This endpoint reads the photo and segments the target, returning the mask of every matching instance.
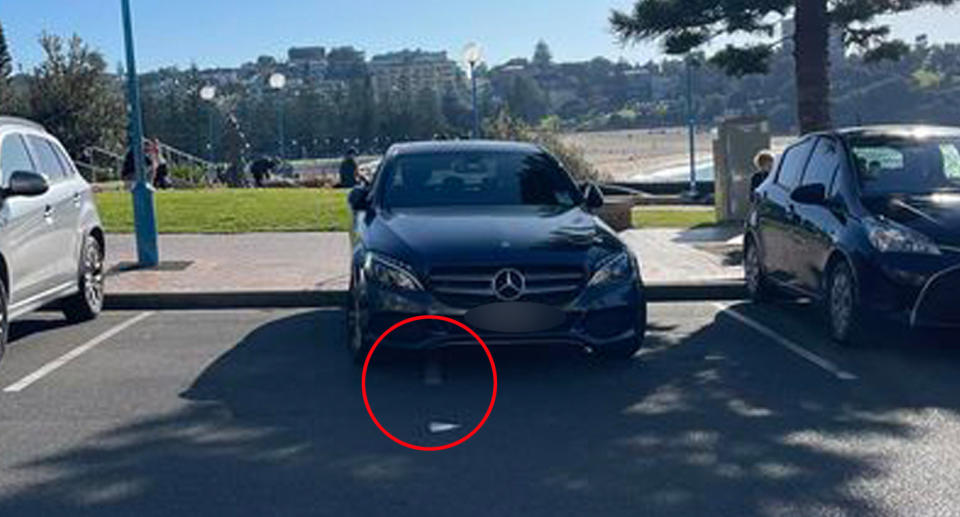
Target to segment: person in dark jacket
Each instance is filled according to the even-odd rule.
[[[339,175],[339,186],[342,188],[352,188],[356,186],[358,171],[358,164],[356,160],[357,151],[351,148],[347,152],[340,166]]]
[[[274,172],[278,164],[278,161],[265,156],[259,158],[251,164],[250,171],[254,179],[255,186],[259,188],[263,188],[265,180],[269,178],[270,174]]]
[[[754,193],[757,189],[767,178],[772,171],[774,167],[776,159],[773,153],[768,150],[758,152],[754,159],[755,172],[751,178],[751,200],[754,196]]]
[[[163,149],[158,139],[153,141],[154,156],[151,157],[156,166],[155,166],[153,183],[155,188],[160,189],[167,189],[172,187],[169,168],[167,161],[163,155]]]

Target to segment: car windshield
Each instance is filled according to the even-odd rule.
[[[866,138],[852,141],[851,145],[862,193],[866,197],[896,194],[922,194],[948,190],[960,189],[960,138],[942,139],[924,139],[884,137],[882,138]]]
[[[402,155],[388,165],[383,182],[385,206],[396,208],[448,206],[528,205],[573,207],[581,202],[581,194],[575,183],[557,161],[545,152],[467,152],[461,153],[440,152],[429,154]]]

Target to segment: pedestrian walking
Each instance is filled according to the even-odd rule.
[[[153,150],[154,175],[153,180],[154,187],[158,189],[167,189],[171,187],[171,180],[169,174],[169,170],[168,163],[163,154],[162,146],[159,140],[155,139],[152,144]]]
[[[352,148],[347,151],[347,152],[340,166],[339,175],[339,188],[352,188],[356,186],[358,171],[359,168],[356,160],[357,150]]]

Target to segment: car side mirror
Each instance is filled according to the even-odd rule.
[[[801,186],[795,189],[791,195],[791,199],[796,202],[801,204],[825,206],[827,203],[827,198],[826,187],[820,183]]]
[[[45,194],[49,189],[49,184],[46,178],[42,175],[35,172],[21,171],[15,171],[10,176],[7,187],[1,190],[4,197],[33,197]]]
[[[365,186],[360,186],[351,190],[348,196],[348,202],[353,211],[361,211],[366,210],[370,207],[369,198],[369,189]]]
[[[604,204],[604,197],[602,191],[594,184],[590,184],[585,188],[584,197],[584,203],[587,208],[593,210],[601,208]]]

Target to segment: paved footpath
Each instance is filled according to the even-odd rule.
[[[294,291],[311,291],[344,290],[348,286],[349,240],[346,233],[260,233],[229,235],[161,235],[159,244],[162,267],[157,270],[122,270],[124,266],[136,261],[136,245],[133,235],[110,234],[107,238],[107,267],[111,272],[107,282],[108,294],[137,293],[154,293]]]
[[[738,228],[720,227],[712,228],[684,230],[670,229],[653,229],[629,230],[620,234],[621,238],[635,251],[641,262],[644,279],[649,284],[677,284],[743,280],[743,272],[740,260],[742,243],[742,235]]]
[[[135,240],[132,235],[110,234],[107,239],[108,294],[155,293],[202,293],[296,291],[343,291],[348,286],[349,239],[346,233],[260,233],[229,235],[160,235],[160,250],[162,267],[156,270],[127,270],[136,260]],[[743,277],[739,266],[728,264],[729,252],[738,248],[736,231],[706,229],[702,230],[629,230],[621,236],[638,254],[643,265],[645,281],[649,284],[685,284],[718,281],[734,281]]]

